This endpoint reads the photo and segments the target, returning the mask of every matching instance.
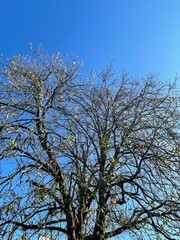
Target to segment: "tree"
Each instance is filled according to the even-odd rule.
[[[38,234],[45,235],[58,239],[63,235],[69,240],[80,240],[106,239],[116,236],[138,239],[175,239],[179,236],[180,206],[179,198],[180,194],[179,178],[180,161],[179,122],[180,118],[178,96],[175,85],[171,83],[162,84],[155,75],[150,75],[145,79],[130,79],[127,74],[118,77],[109,66],[97,76],[97,80],[93,82],[94,72],[90,78],[83,81],[82,76],[78,73],[81,62],[68,58],[63,59],[62,54],[50,55],[39,49],[33,56],[27,57],[16,56],[1,67],[0,108],[0,136],[1,140],[0,153],[1,168],[0,187],[1,206],[0,229],[0,235],[2,239],[30,239]]]

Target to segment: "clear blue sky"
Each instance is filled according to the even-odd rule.
[[[28,45],[31,41],[36,49],[41,43],[45,51],[56,53],[58,51],[65,53],[72,52],[75,56],[78,55],[80,59],[84,61],[87,72],[92,69],[98,71],[113,60],[116,60],[116,67],[119,71],[126,70],[131,76],[140,75],[146,75],[151,72],[159,73],[161,78],[165,79],[172,78],[176,75],[180,75],[180,0],[0,0],[0,52],[2,52],[5,58],[13,55],[17,53],[24,54],[28,54]]]
[[[160,73],[160,77],[167,78],[180,74],[180,0],[0,0],[0,50],[5,57],[10,56],[16,53],[28,54],[28,43],[31,42],[36,49],[41,42],[44,49],[49,52],[58,52],[67,53],[71,52],[85,62],[85,70],[95,69],[96,70],[102,69],[105,65],[116,59],[116,67],[119,71],[126,70],[131,76],[138,75],[146,75],[151,72]]]

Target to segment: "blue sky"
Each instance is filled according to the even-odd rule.
[[[116,60],[116,69],[121,73],[124,69],[132,76],[145,76],[152,72],[159,73],[161,79],[168,79],[176,76],[180,76],[180,0],[0,0],[0,50],[3,54],[4,58],[9,57],[17,53],[24,54],[28,54],[28,48],[29,42],[33,42],[33,47],[37,49],[41,43],[43,49],[51,53],[55,53],[59,51],[63,53],[72,53],[85,63],[84,68],[87,74],[92,70],[99,71],[112,61]]]
[[[161,78],[165,79],[172,78],[180,73],[180,0],[79,0],[0,0],[0,52],[2,52],[5,58],[17,53],[24,54],[28,54],[28,43],[32,42],[35,49],[41,44],[44,50],[50,52],[72,53],[79,56],[79,59],[84,61],[85,65],[84,69],[88,71],[92,69],[97,71],[105,67],[105,65],[114,60],[116,61],[116,68],[121,73],[124,69],[132,76],[146,75],[151,72],[159,73]]]

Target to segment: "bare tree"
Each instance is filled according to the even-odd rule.
[[[14,239],[19,237],[24,240],[40,235],[47,236],[58,239],[63,235],[69,240],[80,240],[107,239],[117,235],[125,239],[177,239],[180,235],[179,229],[180,221],[180,198],[179,174],[180,164],[179,117],[178,95],[174,84],[162,84],[155,75],[150,75],[145,79],[129,79],[127,73],[118,78],[109,66],[97,76],[97,80],[93,82],[92,77],[88,80],[83,81],[77,71],[81,63],[71,60],[63,60],[61,54],[50,55],[38,50],[33,58],[16,56],[1,68],[0,107],[0,136],[1,140],[0,151],[1,170],[0,183],[1,210],[0,223],[1,239]]]

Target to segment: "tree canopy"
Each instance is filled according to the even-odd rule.
[[[156,75],[151,74],[145,78],[130,78],[125,72],[120,76],[115,73],[111,65],[98,74],[92,71],[90,77],[85,79],[79,69],[83,63],[70,57],[64,57],[59,53],[53,55],[45,53],[40,49],[29,56],[22,57],[18,54],[1,65],[0,74],[1,78],[0,93],[0,162],[1,166],[0,183],[0,238],[5,239],[32,239],[40,234],[50,236],[57,239],[64,235],[69,240],[80,240],[107,239],[117,235],[123,239],[178,239],[180,220],[180,177],[179,173],[180,165],[179,99],[178,90],[174,82],[166,83],[159,81]]]

